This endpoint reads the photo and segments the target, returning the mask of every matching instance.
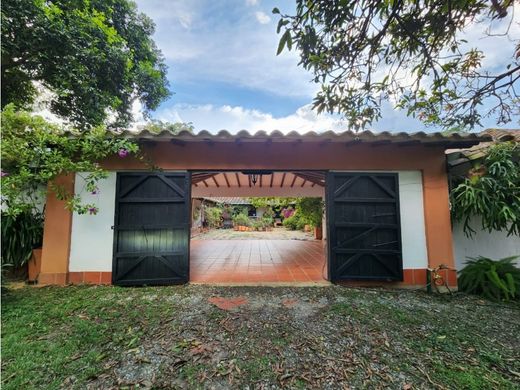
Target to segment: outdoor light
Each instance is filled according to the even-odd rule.
[[[251,181],[254,187],[255,184],[256,185],[258,179],[258,175],[254,173],[250,175]]]

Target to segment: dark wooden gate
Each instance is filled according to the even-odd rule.
[[[186,283],[189,278],[189,261],[191,176],[186,172],[142,172],[138,173],[118,173],[117,180],[115,221],[114,228],[114,250],[112,282],[117,285],[152,285]]]
[[[327,179],[327,206],[329,257],[329,273],[331,281],[356,280],[402,280],[402,261],[399,206],[399,187],[397,174],[391,173],[363,173],[329,172]]]

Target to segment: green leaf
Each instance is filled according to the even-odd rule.
[[[279,42],[279,43],[276,55],[277,54],[278,55],[282,52],[284,48],[291,36],[290,37],[290,33],[287,29],[284,34],[282,36]]]

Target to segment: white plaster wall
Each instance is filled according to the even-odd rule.
[[[463,223],[455,223],[453,227],[453,239],[455,262],[457,270],[464,268],[467,257],[473,257],[484,256],[496,260],[507,257],[514,256],[520,256],[520,237],[514,235],[508,237],[506,231],[494,231],[490,233],[480,229],[481,223],[480,219],[476,217],[470,221],[470,226],[477,232],[471,237],[467,237],[463,231]],[[520,259],[516,259],[516,263],[520,268]]]
[[[408,269],[427,268],[428,264],[428,260],[426,240],[424,212],[422,175],[421,171],[398,171],[399,183],[400,210],[403,264],[403,268]]]
[[[113,241],[113,231],[111,227],[114,222],[115,204],[116,172],[110,172],[108,178],[100,181],[99,186],[100,191],[98,195],[93,195],[83,192],[84,181],[77,174],[75,187],[76,193],[80,194],[85,202],[92,202],[98,205],[99,211],[98,215],[73,215],[69,268],[70,272],[91,271],[111,271],[112,265]],[[427,256],[422,187],[422,175],[420,171],[399,171],[399,187],[401,227],[403,258],[403,268],[426,268],[428,263]]]
[[[100,211],[95,215],[86,214],[82,215],[75,213],[73,214],[71,238],[71,249],[69,263],[69,272],[92,271],[103,271],[108,272],[112,270],[113,241],[113,231],[110,227],[114,224],[115,206],[116,172],[110,172],[108,178],[98,181],[99,194],[93,195],[83,190],[85,183],[81,177],[81,173],[76,175],[75,186],[75,190],[76,194],[80,194],[84,203],[95,203]]]

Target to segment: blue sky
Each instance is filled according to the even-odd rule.
[[[297,66],[298,60],[297,53],[284,51],[280,56],[275,56],[279,37],[276,33],[277,16],[270,13],[275,5],[284,13],[294,13],[295,1],[285,0],[272,1],[252,0],[193,0],[189,1],[137,0],[139,9],[153,19],[156,24],[155,41],[163,53],[169,68],[168,77],[173,95],[152,114],[153,118],[174,122],[192,122],[197,130],[206,129],[212,131],[227,129],[233,132],[243,129],[254,130],[308,131],[347,130],[346,126],[339,116],[318,115],[311,109],[310,104],[319,86],[311,82],[311,74]],[[383,119],[371,126],[375,131],[432,131],[436,129],[426,128],[419,122],[392,108],[390,104],[383,106]],[[493,51],[493,59],[501,58],[500,45],[488,41],[481,44]],[[485,121],[484,127],[494,126],[492,121]]]

